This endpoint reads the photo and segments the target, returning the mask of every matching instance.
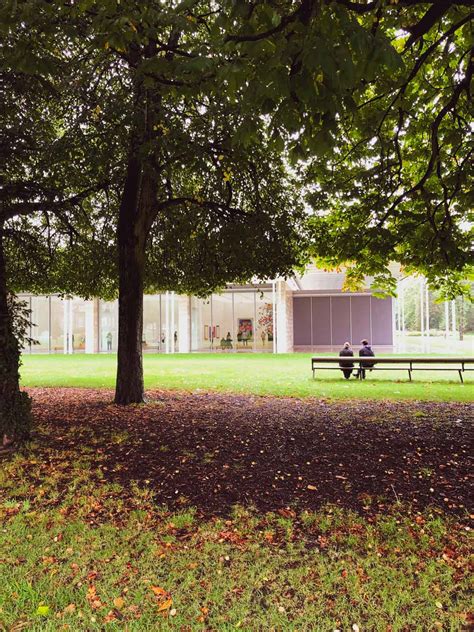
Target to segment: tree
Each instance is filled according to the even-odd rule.
[[[62,65],[75,89],[65,90],[67,106],[78,110],[78,120],[67,120],[67,112],[48,117],[55,143],[57,167],[75,175],[66,179],[70,191],[77,191],[84,178],[96,184],[66,200],[62,190],[37,186],[40,197],[18,217],[18,205],[10,185],[3,192],[12,237],[21,235],[9,252],[23,255],[14,267],[26,273],[17,276],[17,284],[24,288],[44,288],[46,284],[23,265],[34,250],[48,267],[48,286],[64,291],[75,286],[82,295],[101,292],[100,286],[93,287],[93,270],[82,283],[75,272],[66,282],[65,270],[73,271],[74,252],[85,261],[98,261],[60,240],[52,247],[50,212],[60,222],[65,221],[72,234],[80,231],[81,241],[100,224],[104,205],[97,193],[104,186],[91,171],[107,174],[111,159],[119,166],[107,186],[117,183],[121,192],[106,190],[115,201],[120,197],[117,225],[120,319],[117,402],[142,401],[143,377],[141,362],[142,305],[148,244],[154,228],[150,262],[162,259],[163,269],[155,272],[149,264],[147,285],[166,287],[180,275],[180,287],[207,293],[231,280],[289,272],[295,263],[297,235],[293,226],[300,213],[297,197],[289,193],[281,159],[272,148],[265,149],[265,134],[261,132],[247,148],[232,144],[232,128],[243,123],[237,104],[224,101],[216,108],[208,91],[199,86],[203,70],[200,64],[192,68],[193,55],[184,55],[185,64],[178,70],[185,78],[178,92],[174,80],[162,81],[158,70],[164,48],[154,39],[157,32],[175,39],[173,12],[159,6],[144,10],[142,5],[131,3],[126,7],[151,20],[150,25],[137,24],[114,14],[115,4],[80,3],[75,8],[61,6],[52,21],[52,7],[41,3],[25,2],[8,8],[15,12],[13,36],[16,50],[7,53],[8,63],[18,71],[18,51],[24,48],[24,25],[26,19],[30,30],[38,33],[45,48],[62,45],[62,55],[51,63],[56,81]],[[108,153],[103,151],[106,141],[85,139],[97,118],[104,124]],[[29,218],[39,212],[44,214],[44,222],[33,223],[38,239],[34,243],[26,238]],[[40,164],[35,166],[35,179],[45,181],[47,152],[36,151]],[[189,237],[190,247],[184,254],[174,246],[178,237]],[[172,73],[178,74],[173,64],[177,55],[166,49],[164,60]],[[66,214],[77,201],[86,217]],[[121,127],[113,124],[118,102],[121,106]],[[27,72],[42,81],[42,74],[28,65]],[[193,71],[199,80],[196,88],[188,86]],[[59,139],[54,137],[58,124],[67,130]],[[89,89],[85,88],[95,72],[100,78]],[[41,244],[42,233],[48,234],[48,251]],[[193,21],[181,16],[183,31]],[[124,38],[124,32],[136,33],[137,40]],[[48,207],[48,194],[55,197],[54,208]],[[71,163],[80,154],[80,165]],[[50,254],[54,253],[55,267],[51,265]],[[107,32],[107,40],[97,34]]]
[[[356,286],[366,274],[375,274],[377,286],[394,293],[395,282],[388,269],[389,261],[398,261],[406,272],[420,271],[428,280],[432,289],[439,289],[447,299],[470,289],[465,280],[473,263],[472,249],[473,149],[470,125],[471,89],[473,70],[472,27],[473,14],[467,2],[446,2],[430,3],[404,2],[382,5],[374,12],[366,5],[348,2],[344,5],[358,14],[361,22],[390,38],[395,49],[400,50],[400,62],[391,77],[376,77],[373,72],[367,74],[359,89],[351,94],[354,105],[351,113],[336,120],[330,133],[333,139],[331,155],[322,146],[318,157],[311,159],[305,173],[308,185],[308,201],[317,212],[312,224],[314,251],[329,265],[345,263],[349,266],[349,285]]]
[[[177,277],[170,272],[179,272],[181,287],[204,293],[231,280],[288,272],[296,262],[296,237],[294,225],[300,213],[298,199],[284,190],[287,181],[280,157],[268,142],[265,122],[257,110],[242,114],[237,103],[225,94],[217,70],[225,60],[216,43],[223,44],[221,28],[214,35],[209,32],[218,18],[216,10],[195,16],[190,9],[208,10],[208,2],[190,2],[168,9],[160,3],[125,2],[118,7],[116,2],[100,3],[82,2],[72,11],[63,8],[64,24],[82,34],[91,56],[100,61],[106,73],[121,77],[122,84],[118,87],[127,117],[127,127],[120,136],[126,163],[123,188],[120,197],[117,226],[119,285],[119,332],[117,380],[115,400],[118,404],[143,401],[142,334],[142,316],[148,246],[153,239],[152,259],[160,255],[165,266],[162,274],[150,274],[151,282],[162,287]],[[176,226],[185,231],[189,247],[182,254],[175,249]],[[236,129],[252,132],[238,135]]]
[[[253,230],[273,224],[275,205],[263,203],[262,189],[250,169],[248,183],[233,181],[223,165],[235,163],[239,172],[246,163],[245,151],[255,153],[259,147],[269,146],[281,152],[288,141],[303,128],[302,138],[307,147],[314,147],[329,117],[347,109],[347,92],[358,84],[367,56],[380,49],[387,53],[378,66],[393,64],[394,53],[386,39],[373,37],[363,29],[369,41],[361,56],[357,48],[348,49],[349,61],[361,71],[353,77],[347,71],[343,81],[336,81],[337,68],[328,72],[329,89],[323,93],[324,74],[339,46],[332,41],[336,28],[349,33],[361,31],[356,20],[349,20],[345,7],[327,8],[315,2],[284,2],[275,8],[274,3],[223,2],[219,7],[204,1],[186,1],[172,7],[153,2],[146,5],[130,0],[117,6],[116,2],[78,2],[77,11],[92,33],[91,46],[101,46],[111,54],[111,64],[119,61],[130,87],[130,113],[126,176],[120,203],[118,227],[119,277],[119,340],[117,381],[115,401],[119,403],[139,402],[143,400],[142,338],[142,307],[147,245],[155,222],[163,224],[170,209],[180,206],[186,208],[180,217],[203,217],[228,216],[230,225],[245,225],[244,217]],[[210,192],[203,185],[204,177],[222,173],[222,181]],[[202,118],[211,138],[206,142],[195,128]],[[290,151],[298,159],[302,151],[299,141]],[[288,266],[275,262],[274,273],[287,271]],[[322,52],[314,63],[312,49],[316,43]],[[235,127],[225,127],[228,116],[235,120]],[[209,290],[209,280],[199,275],[200,282]],[[263,230],[260,235],[265,239],[269,230]]]
[[[103,238],[107,231],[107,200],[98,196],[98,191],[105,191],[112,177],[94,120],[96,114],[85,108],[75,89],[71,89],[75,67],[67,51],[61,48],[62,39],[51,39],[41,33],[32,38],[35,29],[20,19],[14,30],[9,20],[10,14],[2,11],[2,42],[0,48],[0,80],[6,106],[2,109],[2,131],[1,154],[3,169],[0,187],[0,433],[4,443],[27,436],[30,424],[29,399],[19,388],[19,363],[22,335],[25,314],[18,319],[18,309],[11,295],[15,290],[26,289],[40,291],[72,291],[86,296],[103,291],[103,283],[89,262],[103,261],[104,246]],[[80,71],[91,76],[91,66],[85,63]],[[96,195],[94,205],[87,203],[92,195]],[[72,156],[76,168],[72,168]]]
[[[123,168],[117,229],[120,321],[116,402],[123,403],[143,400],[141,349],[142,297],[146,279],[148,245],[152,244],[150,260],[167,260],[175,277],[188,278],[181,271],[200,272],[199,261],[193,266],[172,245],[173,230],[160,234],[158,227],[179,225],[192,256],[210,242],[214,255],[206,259],[202,279],[193,284],[208,292],[210,271],[221,284],[226,276],[214,262],[233,251],[226,239],[245,227],[264,228],[260,235],[275,245],[275,236],[291,233],[285,226],[289,208],[279,216],[275,231],[275,206],[261,196],[270,177],[283,172],[276,153],[284,151],[306,177],[311,205],[331,214],[313,220],[314,252],[332,261],[355,260],[351,278],[360,278],[362,267],[379,275],[394,254],[406,264],[440,274],[442,265],[461,276],[466,265],[465,240],[456,208],[467,198],[466,176],[469,155],[457,130],[453,137],[444,132],[449,111],[463,130],[471,62],[465,50],[469,3],[459,1],[432,3],[402,0],[394,4],[310,0],[266,2],[185,0],[170,7],[157,2],[79,0],[74,3],[7,2],[5,12],[14,12],[13,27],[21,32],[25,24],[36,30],[46,51],[54,50],[56,36],[63,47],[80,47],[86,68],[93,67],[100,79],[95,83],[104,89],[105,102],[94,105],[97,116],[109,122],[119,108],[121,126],[117,124],[110,153]],[[444,63],[446,92],[438,113],[427,129],[428,111],[434,95],[431,75],[420,81],[420,69],[431,63],[435,78],[439,59]],[[416,148],[428,128],[431,132],[424,169],[419,167]],[[449,41],[460,61],[457,74],[439,51]],[[459,160],[446,177],[440,164],[449,146]],[[429,228],[436,236],[429,250],[416,251]],[[240,267],[229,260],[229,274],[246,276],[251,266]],[[408,35],[402,56],[396,49],[399,43],[398,31],[403,25]],[[418,240],[397,242],[395,235],[400,227]],[[82,109],[89,112],[95,96],[85,89]],[[268,166],[266,178],[252,176],[258,163]],[[280,258],[272,269],[286,271],[290,259]],[[408,204],[414,204],[416,219],[409,220]],[[283,181],[275,177],[270,188],[276,192]],[[243,252],[256,241],[238,243]],[[453,79],[451,97],[445,77]],[[440,232],[438,212],[446,218]],[[94,164],[111,164],[104,156]],[[413,62],[405,72],[403,58]],[[208,180],[215,183],[212,191],[205,187]],[[219,224],[220,236],[209,228]],[[363,248],[358,248],[358,237],[364,237]],[[247,180],[239,180],[242,165]],[[421,98],[417,97],[417,82],[421,87]]]

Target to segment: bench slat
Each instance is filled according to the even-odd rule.
[[[346,361],[351,362],[372,362],[388,364],[404,364],[408,363],[417,364],[474,364],[474,357],[432,357],[418,357],[378,356],[373,357],[369,356],[356,356],[352,357],[344,356],[336,356],[330,357],[326,356],[318,357],[316,356],[312,358],[312,363],[320,362],[321,363],[342,362]]]

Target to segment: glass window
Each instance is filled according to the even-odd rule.
[[[257,292],[256,297],[257,311],[256,334],[255,339],[257,351],[264,351],[273,352],[273,311],[272,292]]]
[[[99,320],[100,342],[99,349],[103,352],[117,352],[118,334],[118,300],[111,302],[100,301],[99,312]]]
[[[235,349],[235,336],[233,324],[233,297],[232,293],[224,293],[219,295],[213,295],[212,300],[212,331],[214,335],[214,348],[217,350],[230,351]]]
[[[49,351],[50,320],[49,315],[49,297],[45,296],[31,296],[31,307],[32,337],[36,344],[32,345],[32,353],[48,353]]]
[[[178,333],[179,329],[179,296],[174,293],[172,295],[172,308],[173,318],[172,322],[173,340],[173,352],[179,352],[179,337]]]
[[[62,353],[64,350],[64,319],[65,315],[64,310],[64,301],[58,297],[52,295],[51,300],[51,353]]]
[[[72,311],[72,350],[76,353],[85,353],[86,333],[86,310],[87,304],[84,300],[77,298],[72,298],[70,308]]]
[[[207,299],[200,299],[192,296],[191,303],[191,351],[212,351],[214,347],[214,341],[212,327],[212,321],[211,298]]]
[[[255,313],[255,302],[256,296],[255,292],[234,292],[234,326],[236,345],[237,351],[250,351],[254,349],[255,341],[255,328],[256,324]]]
[[[160,313],[160,295],[144,295],[143,312],[143,334],[142,339],[144,352],[155,352],[160,351],[161,344],[160,335],[161,330]]]

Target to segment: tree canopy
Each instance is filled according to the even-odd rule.
[[[357,283],[367,274],[376,274],[380,286],[393,290],[394,280],[388,272],[389,261],[398,261],[407,272],[420,271],[434,288],[441,289],[448,298],[470,289],[464,282],[473,264],[472,237],[473,180],[472,105],[471,94],[473,67],[472,28],[473,14],[467,3],[455,2],[421,3],[399,2],[380,6],[374,14],[365,6],[359,5],[360,21],[376,31],[382,30],[400,54],[399,63],[392,75],[368,77],[353,95],[355,106],[352,112],[338,118],[331,133],[333,140],[330,153],[325,147],[302,168],[309,186],[308,202],[319,212],[312,221],[314,251],[327,263],[346,263],[350,266],[349,283]]]

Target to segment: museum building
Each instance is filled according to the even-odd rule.
[[[351,293],[342,291],[345,276],[343,272],[325,272],[311,265],[302,276],[296,275],[291,278],[239,286],[229,286],[222,292],[204,299],[169,292],[144,296],[143,351],[157,353],[224,352],[264,352],[283,353],[302,351],[337,351],[346,340],[357,346],[362,338],[366,338],[380,351],[392,351],[394,338],[393,302],[391,298],[381,299],[372,296],[369,285],[361,292]],[[116,352],[118,336],[118,301],[111,302],[95,299],[87,301],[74,297],[22,295],[32,312],[31,338],[36,341],[23,351],[29,353],[87,353]]]

